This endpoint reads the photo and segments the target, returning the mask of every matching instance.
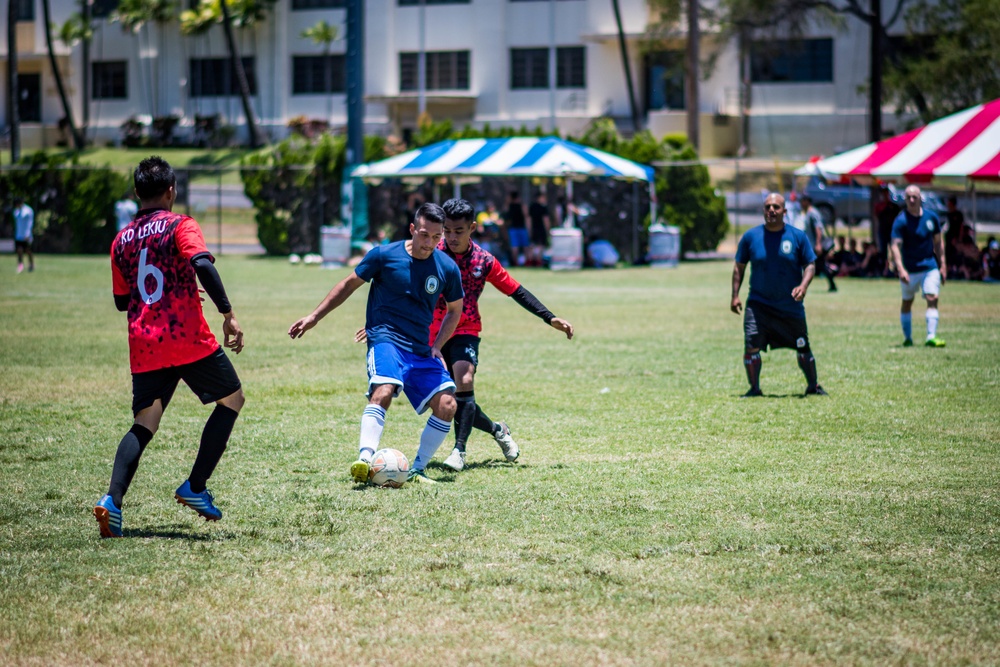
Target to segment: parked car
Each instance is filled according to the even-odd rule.
[[[832,227],[835,220],[839,219],[850,225],[855,225],[862,220],[870,217],[871,190],[869,186],[863,186],[853,181],[849,184],[831,183],[819,176],[810,176],[805,186],[798,191],[800,195],[808,195],[822,216],[825,224]],[[922,190],[923,206],[943,216],[947,210],[943,199],[934,192]],[[904,206],[904,188],[889,183],[888,188],[891,200],[900,207]]]

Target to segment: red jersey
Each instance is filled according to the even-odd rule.
[[[138,373],[187,364],[204,358],[216,351],[219,345],[203,316],[196,275],[190,259],[208,251],[200,228],[194,218],[158,209],[142,212],[115,237],[111,252],[113,291],[114,295],[130,297],[127,313],[131,372]]]
[[[453,253],[442,239],[437,248],[443,251],[459,265],[464,293],[462,315],[454,335],[464,334],[478,337],[482,329],[482,324],[478,306],[478,301],[487,281],[508,297],[521,286],[502,266],[495,256],[470,240],[470,246],[466,253],[459,255]],[[442,296],[437,303],[430,331],[430,341],[433,345],[447,311],[447,306]]]

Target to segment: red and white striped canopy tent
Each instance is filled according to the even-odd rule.
[[[816,170],[829,180],[852,178],[860,182],[887,181],[919,183],[963,183],[969,181],[1000,181],[1000,98],[954,114],[902,135],[864,146],[808,165],[811,170]]]

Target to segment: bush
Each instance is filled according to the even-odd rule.
[[[108,168],[64,169],[59,167],[77,167],[76,158],[61,154],[49,155],[39,152],[23,158],[18,164],[25,168],[5,172],[0,180],[0,194],[5,198],[21,195],[36,212],[35,238],[37,247],[40,251],[80,253],[107,253],[117,231],[114,213],[114,204],[131,186],[131,177]]]
[[[324,134],[312,141],[295,135],[272,147],[263,149],[244,158],[241,175],[246,195],[255,205],[258,228],[258,239],[269,255],[285,255],[291,252],[304,253],[319,251],[319,226],[330,224],[339,218],[341,183],[345,166],[346,138]],[[386,141],[379,137],[365,137],[365,161],[382,159],[385,155]]]

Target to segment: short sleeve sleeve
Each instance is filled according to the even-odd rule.
[[[487,281],[506,296],[510,296],[517,290],[520,285],[499,262],[494,259],[492,263],[492,267],[487,275]]]
[[[185,217],[180,222],[175,230],[174,237],[177,249],[182,257],[189,260],[198,255],[203,254],[211,254],[208,249],[199,225],[193,218]],[[211,258],[214,264],[214,257]]]
[[[813,248],[807,237],[803,234],[799,242],[801,262],[800,263],[803,267],[816,261],[817,257]]]
[[[740,239],[735,257],[736,263],[743,264],[747,264],[750,259],[749,243],[747,235],[745,233]]]
[[[355,274],[365,282],[370,282],[378,274],[380,265],[381,247],[376,245],[365,256],[355,269]]]
[[[445,284],[443,292],[446,301],[450,303],[464,298],[464,293],[460,271],[457,265],[449,259],[448,261],[449,265],[446,269]]]
[[[111,263],[113,287],[113,294],[122,296],[131,294],[131,289],[114,259],[113,253],[111,259]]]
[[[905,213],[900,213],[895,219],[892,226],[891,236],[891,240],[902,239],[903,235],[903,230],[905,226]]]

